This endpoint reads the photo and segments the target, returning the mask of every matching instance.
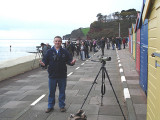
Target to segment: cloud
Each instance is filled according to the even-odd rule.
[[[0,3],[0,31],[1,29],[0,36],[1,36],[8,38],[14,37],[13,39],[22,37],[22,39],[25,38],[31,38],[29,37],[38,38],[44,38],[49,39],[53,37],[55,35],[60,35],[60,36],[71,33],[72,30],[77,29],[81,27],[89,27],[91,23],[97,19],[96,16],[98,13],[102,13],[103,15],[107,15],[114,12],[118,11],[125,10],[132,8],[135,8],[140,10],[141,6],[142,0],[130,0],[128,3],[128,0],[101,0],[97,1],[89,0],[1,0]],[[13,32],[13,34],[10,33]],[[19,34],[17,33],[20,32]]]

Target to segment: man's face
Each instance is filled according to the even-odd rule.
[[[55,48],[60,48],[62,41],[60,38],[55,38],[54,40],[54,44]]]

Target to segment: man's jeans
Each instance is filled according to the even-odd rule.
[[[61,108],[65,107],[65,96],[66,82],[66,78],[49,78],[49,89],[48,104],[48,108],[50,108],[54,107],[55,103],[55,97],[56,87],[58,84],[59,90],[59,107]]]

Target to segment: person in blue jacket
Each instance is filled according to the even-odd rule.
[[[61,43],[62,45],[62,38],[60,36],[56,36],[54,39],[54,46],[50,49],[49,49],[44,57],[40,63],[43,66],[48,66],[48,71],[49,77],[48,75],[49,81],[49,87],[48,104],[48,110],[47,108],[46,113],[48,113],[54,110],[55,101],[55,97],[56,87],[58,83],[59,91],[59,105],[61,113],[66,111],[65,106],[65,96],[66,84],[67,72],[67,68],[66,64],[71,65],[71,66],[75,64],[76,60],[73,60],[72,56],[69,53],[66,49],[62,48]]]

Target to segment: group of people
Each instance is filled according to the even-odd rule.
[[[72,57],[77,56],[79,58],[80,56],[80,59],[84,61],[85,59],[90,58],[89,52],[93,52],[92,51],[96,52],[96,42],[94,41],[83,40],[79,40],[75,43],[71,42],[72,41],[68,41],[64,44],[64,48],[66,48],[69,52]]]
[[[112,46],[113,51],[115,48],[115,44],[118,49],[119,50],[123,49],[121,47],[123,43],[123,48],[124,50],[127,45],[128,47],[128,38],[126,37],[123,38],[119,37],[114,38],[114,36],[111,40]]]

